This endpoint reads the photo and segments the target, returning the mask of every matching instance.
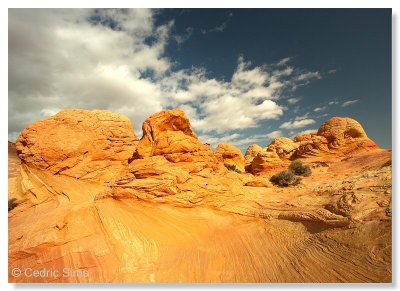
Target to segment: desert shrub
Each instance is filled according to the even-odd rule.
[[[301,160],[294,160],[289,166],[289,171],[290,171],[296,175],[306,177],[311,176],[311,168],[308,166],[302,164]]]
[[[301,178],[296,176],[295,174],[290,171],[282,171],[274,175],[270,178],[270,182],[277,185],[282,186],[298,185],[301,181]]]
[[[10,211],[19,205],[18,204],[16,201],[18,200],[16,198],[12,198],[8,200],[8,211]]]
[[[242,171],[238,169],[235,165],[225,163],[224,165],[229,171],[233,171],[238,173],[242,173]]]

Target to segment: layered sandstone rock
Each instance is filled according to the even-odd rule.
[[[205,168],[212,168],[214,169],[218,167],[218,163],[209,145],[202,143],[192,129],[189,120],[182,110],[177,109],[173,110],[164,110],[153,115],[146,120],[142,126],[143,136],[138,145],[136,151],[134,158],[143,158],[155,156],[163,156],[169,161],[175,163],[181,163],[186,165],[193,172],[198,172]]]
[[[251,144],[247,149],[245,155],[245,161],[246,165],[250,164],[257,154],[263,152],[264,150],[262,147],[256,144]]]
[[[287,164],[283,161],[275,151],[264,151],[260,153],[253,159],[253,160],[250,166],[249,168],[248,166],[248,171],[253,174],[258,174],[263,172],[267,172],[272,173],[281,170],[283,170]]]
[[[219,160],[225,164],[235,166],[235,168],[242,172],[244,172],[245,163],[245,159],[240,149],[232,145],[226,144],[219,144],[215,152],[215,154],[218,160]]]
[[[125,116],[102,110],[63,110],[54,116],[33,123],[23,130],[16,143],[16,147],[19,158],[26,164],[55,174],[64,175],[80,179],[89,179],[108,182],[121,170],[127,165],[135,150],[138,140],[130,120]]]
[[[149,118],[143,127],[144,136],[133,156],[136,140],[133,130],[129,130],[133,146],[126,144],[127,139],[122,133],[126,124],[115,118],[99,121],[99,116],[92,116],[93,128],[79,117],[92,113],[71,114],[61,119],[54,117],[30,126],[19,139],[19,153],[23,165],[9,164],[20,169],[21,180],[10,184],[21,197],[17,207],[9,211],[9,282],[16,282],[254,282],[391,282],[391,153],[383,150],[347,155],[345,159],[335,159],[326,167],[316,168],[300,187],[279,188],[269,183],[269,175],[239,174],[224,168],[207,145],[202,144],[192,130],[188,120],[180,110],[164,111]],[[280,156],[273,147],[258,152],[252,164],[255,173],[269,173],[291,161],[284,156],[294,154],[284,143],[274,142],[282,151]],[[76,174],[82,165],[93,167],[94,157],[107,162],[103,175],[91,180],[79,175],[68,175],[54,169],[65,160],[63,156],[76,157],[76,165],[67,169]],[[48,269],[62,272],[64,268],[88,271],[88,276],[42,277],[12,276],[13,268],[26,269]],[[337,150],[329,147],[330,136],[313,134],[296,138],[295,143],[321,142],[322,147],[314,152],[322,158],[321,152]],[[90,142],[80,133],[83,129],[90,138],[94,135],[115,137],[109,147],[101,147],[102,139]],[[47,130],[60,138],[63,131],[73,141],[72,145],[66,144],[67,140],[58,141],[43,133]],[[351,141],[359,144],[365,137],[353,137]],[[108,162],[118,162],[118,167],[109,166]],[[51,142],[39,141],[47,136]],[[353,143],[345,143],[347,149]],[[83,150],[83,159],[78,158]]]
[[[225,173],[222,160],[218,162],[209,145],[202,143],[193,131],[189,121],[183,111],[177,110],[165,110],[157,113],[148,118],[143,125],[143,136],[138,145],[135,155],[126,168],[122,170],[110,185],[112,189],[104,195],[120,199],[135,198],[157,201],[173,201],[173,203],[188,206],[199,204],[209,193],[208,187],[217,179],[219,170]],[[219,188],[229,191],[222,184]],[[210,181],[203,185],[205,180]]]
[[[290,159],[294,153],[298,146],[292,139],[284,137],[280,137],[275,139],[268,145],[267,150],[273,152],[271,151],[276,152],[278,156],[282,159]]]
[[[314,157],[323,158],[329,158],[333,157],[335,158],[380,149],[372,140],[370,140],[362,127],[358,122],[350,118],[334,117],[322,124],[317,133],[299,136],[294,139],[298,143],[298,147],[294,155],[297,159],[298,157],[307,158]]]
[[[345,157],[352,154],[358,154],[375,150],[379,150],[379,148],[373,141],[369,139],[361,125],[353,119],[349,118],[334,117],[324,123],[317,132],[309,133],[296,136],[293,140],[285,137],[280,137],[275,139],[268,145],[267,150],[269,153],[254,159],[250,165],[246,167],[248,172],[255,174],[273,169],[279,168],[279,163],[283,166],[286,162],[300,158],[308,158],[311,162],[312,160],[325,161],[329,161]],[[276,154],[280,158],[276,160]]]

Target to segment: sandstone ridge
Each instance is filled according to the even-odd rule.
[[[369,139],[361,125],[354,119],[342,117],[334,117],[322,124],[317,132],[299,135],[292,139],[284,137],[275,138],[265,149],[258,150],[258,154],[254,157],[252,161],[247,160],[247,168],[249,172],[256,174],[268,171],[274,171],[286,165],[288,161],[294,160],[299,158],[304,159],[309,162],[315,161],[324,162],[335,161],[357,154],[364,153],[380,149],[375,142]],[[248,152],[252,152],[249,146]]]

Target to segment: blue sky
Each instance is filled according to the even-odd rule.
[[[265,146],[276,136],[292,137],[302,132],[316,129],[326,120],[334,116],[345,116],[354,118],[362,123],[368,135],[382,147],[391,148],[391,9],[186,9],[146,10],[140,9],[118,10],[73,9],[65,10],[13,10],[9,12],[9,139],[15,140],[21,130],[31,122],[53,114],[63,108],[107,109],[127,115],[132,119],[136,132],[141,133],[141,123],[150,115],[164,108],[182,108],[190,117],[192,125],[202,141],[211,143],[214,147],[221,142],[232,143],[245,151],[250,144],[255,143]]]

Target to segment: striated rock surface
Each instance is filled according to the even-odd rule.
[[[328,158],[333,156],[336,158],[352,154],[366,152],[380,148],[371,140],[370,140],[362,127],[358,122],[350,118],[334,117],[322,124],[317,133],[308,135],[303,135],[295,138],[298,144],[298,148],[294,156],[297,157],[326,157]]]
[[[354,154],[359,154],[380,149],[373,141],[369,139],[361,125],[352,118],[334,117],[322,124],[317,132],[299,135],[292,139],[284,137],[280,137],[275,139],[267,146],[266,151],[275,153],[281,161],[282,167],[286,162],[300,158],[307,158],[310,160],[327,161],[336,160]],[[264,154],[264,158],[254,159],[246,168],[248,172],[255,173],[269,171],[278,168],[279,162],[274,154]]]
[[[248,173],[250,170],[249,166],[250,167],[253,160],[257,155],[258,154],[264,151],[264,149],[260,146],[256,144],[251,144],[247,149],[245,155],[245,168]]]
[[[9,169],[18,173],[9,177],[9,197],[18,197],[18,205],[9,212],[9,282],[259,282],[388,282],[392,281],[391,204],[391,151],[376,149],[372,150],[356,149],[335,159],[330,156],[329,163],[319,163],[323,150],[316,150],[318,157],[304,158],[313,166],[312,176],[303,178],[303,183],[295,187],[281,188],[270,184],[268,174],[291,161],[271,148],[258,152],[251,164],[258,175],[228,171],[207,146],[201,143],[191,129],[189,121],[179,109],[155,114],[145,122],[142,139],[136,149],[135,140],[132,147],[136,154],[120,157],[118,171],[109,166],[103,169],[112,179],[87,179],[80,176],[67,175],[42,166],[41,161],[61,163],[63,159],[40,158],[39,153],[52,152],[55,147],[49,143],[40,143],[40,152],[36,147],[35,136],[43,136],[42,128],[35,125],[29,136],[30,146],[21,144],[26,154],[19,153],[21,163],[9,163]],[[44,268],[62,272],[66,268],[78,272],[70,276],[46,277],[12,276],[13,268],[40,270]],[[317,139],[328,146],[328,154],[336,149],[329,149],[330,136],[311,134],[295,138],[294,143],[306,142]],[[82,150],[92,157],[92,147],[99,150],[93,143],[81,143],[75,153]],[[353,143],[362,144],[366,137],[352,137],[352,142],[340,143],[349,149]],[[65,128],[64,122],[58,122],[51,132],[58,133],[57,127]],[[90,163],[85,159],[80,159],[75,167]],[[108,132],[109,127],[100,122],[102,132]],[[87,270],[88,276],[79,275],[81,270]],[[12,145],[8,156],[13,157]],[[67,124],[77,124],[71,119]],[[65,152],[71,153],[67,145]],[[77,132],[76,139],[82,139]]]
[[[25,163],[54,174],[64,175],[80,179],[89,179],[108,182],[121,170],[125,167],[135,151],[138,140],[130,120],[125,116],[102,110],[77,110],[64,110],[52,117],[35,122],[23,130],[16,143],[16,147],[19,158]]]
[[[219,144],[215,152],[215,154],[218,160],[219,160],[225,164],[232,165],[242,172],[244,172],[245,163],[245,159],[240,149],[232,145],[226,144]]]
[[[282,161],[279,156],[275,151],[264,151],[260,153],[253,159],[253,160],[250,166],[247,168],[250,173],[255,174],[261,173],[264,172],[276,172],[280,170],[282,170],[289,164],[286,162]]]
[[[268,145],[267,150],[271,152],[276,152],[277,155],[282,159],[290,159],[294,153],[298,146],[292,139],[284,137],[280,137],[275,139]]]
[[[163,156],[169,161],[175,163],[184,163],[193,172],[198,172],[205,168],[212,168],[214,169],[218,167],[218,163],[209,145],[202,143],[193,131],[188,118],[182,110],[177,109],[173,110],[164,110],[153,115],[146,120],[142,126],[143,136],[136,149],[135,158],[143,158],[155,156]]]

